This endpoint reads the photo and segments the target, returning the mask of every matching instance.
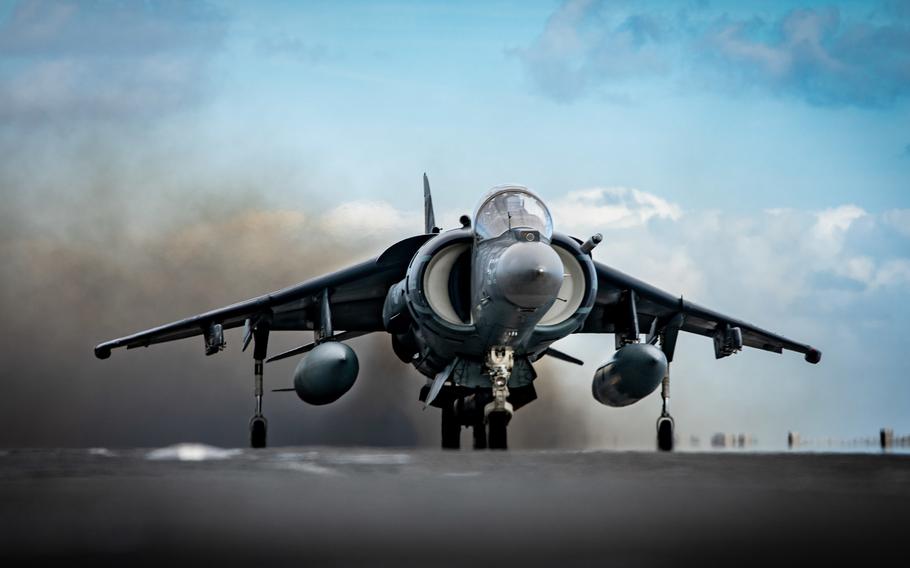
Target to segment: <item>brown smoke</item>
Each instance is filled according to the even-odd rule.
[[[167,188],[139,214],[129,208],[131,178],[114,166],[79,179],[69,194],[57,186],[37,187],[10,166],[2,172],[13,197],[5,211],[0,243],[0,309],[4,315],[4,394],[0,408],[0,446],[151,446],[190,440],[230,446],[244,446],[252,405],[252,354],[239,352],[240,330],[228,333],[228,350],[205,358],[200,337],[131,351],[115,350],[110,360],[95,360],[91,348],[99,342],[264,293],[355,263],[377,253],[393,241],[368,243],[326,230],[317,214],[276,208],[255,192],[200,190],[179,198],[177,189]],[[439,431],[439,410],[422,411],[416,396],[425,378],[392,356],[388,336],[377,333],[350,343],[360,357],[361,374],[353,390],[334,405],[313,408],[299,401],[293,393],[266,393],[265,409],[271,425],[270,443],[289,444],[437,446]],[[555,390],[541,383],[541,399],[519,413],[512,424],[514,447],[577,447],[584,442],[581,423],[563,420]],[[287,387],[296,359],[266,365],[266,388]],[[312,340],[311,332],[273,333],[272,352]],[[162,166],[149,164],[146,175],[156,175]]]
[[[229,331],[227,351],[205,358],[200,337],[133,351],[116,350],[110,360],[96,361],[91,350],[96,343],[281,288],[367,258],[422,227],[393,214],[390,223],[403,225],[365,239],[355,225],[347,235],[320,219],[320,210],[348,200],[344,192],[314,186],[316,178],[343,188],[344,174],[320,172],[297,147],[276,142],[262,125],[247,121],[237,131],[228,130],[208,103],[217,98],[217,71],[210,63],[221,52],[231,16],[202,2],[128,3],[111,10],[88,3],[32,2],[16,6],[0,32],[0,62],[12,63],[0,82],[0,299],[3,395],[0,399],[0,446],[145,446],[193,440],[232,446],[244,445],[253,404],[251,354],[239,352],[240,330]],[[388,336],[377,334],[351,342],[360,357],[361,375],[351,393],[329,407],[307,407],[291,393],[266,395],[272,444],[438,445],[438,410],[421,411],[416,392],[426,379],[392,356]],[[571,437],[556,418],[556,401],[539,400],[513,422],[514,440],[528,446],[570,444]],[[266,387],[288,387],[294,359],[266,366]],[[311,333],[273,333],[272,352],[312,340]],[[422,202],[415,171],[414,209]]]

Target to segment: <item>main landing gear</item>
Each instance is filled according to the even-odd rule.
[[[485,374],[489,374],[491,385],[487,387],[467,387],[444,383],[434,397],[430,396],[431,384],[422,388],[419,399],[425,401],[430,397],[430,405],[441,409],[441,448],[459,450],[461,427],[470,427],[473,432],[473,449],[508,450],[508,426],[515,411],[538,397],[532,384],[508,389],[508,382],[511,375],[514,361],[513,352],[509,346],[490,349],[487,357]]]
[[[461,427],[471,427],[473,434],[473,446],[474,450],[485,449],[493,449],[504,450],[508,448],[507,426],[512,416],[512,412],[500,411],[492,411],[485,415],[484,410],[492,404],[492,396],[490,391],[479,391],[462,398],[451,398],[448,391],[439,397],[442,409],[441,428],[441,448],[449,450],[460,450]]]
[[[458,413],[455,407],[461,403],[460,399],[452,400],[447,399],[443,403],[442,409],[441,430],[441,445],[443,449],[460,449],[460,445],[461,423],[459,419]]]
[[[657,446],[660,451],[672,451],[674,446],[674,421],[668,410],[669,402],[669,368],[667,374],[663,379],[661,388],[662,408],[661,414],[657,421]]]

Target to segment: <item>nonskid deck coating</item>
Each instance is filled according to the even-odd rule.
[[[510,452],[448,452],[410,449],[282,448],[254,451],[185,445],[162,449],[10,450],[0,453],[0,558],[24,560],[88,560],[146,564],[216,562],[221,565],[477,565],[678,565],[708,561],[761,565],[802,560],[843,560],[850,557],[881,563],[893,551],[899,565],[910,514],[910,456],[886,454],[780,454],[526,451]]]

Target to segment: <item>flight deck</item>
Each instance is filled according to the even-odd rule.
[[[889,557],[899,565],[910,516],[910,455],[886,453],[808,453],[556,451],[446,452],[439,450],[332,448],[219,449],[195,444],[155,449],[6,450],[0,456],[0,556],[4,560],[48,561],[69,565],[73,560],[132,565],[222,565],[369,566],[594,566],[686,565],[701,562],[764,566],[812,558],[813,562],[854,558],[873,565]]]

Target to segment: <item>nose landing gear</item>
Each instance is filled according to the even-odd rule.
[[[507,427],[512,415],[510,412],[501,411],[492,412],[487,416],[486,425],[488,429],[488,445],[489,449],[500,450],[504,450],[508,449],[507,436]]]
[[[508,400],[509,394],[508,383],[514,363],[513,349],[509,347],[493,347],[488,354],[487,362],[492,384],[492,391],[493,401],[484,406],[484,423],[488,430],[488,448],[493,449],[504,450],[508,449],[507,438],[507,426],[514,412],[513,406]]]
[[[473,450],[493,449],[502,450],[508,449],[508,429],[512,414],[500,411],[494,411],[485,416],[484,410],[494,399],[490,388],[445,387],[432,405],[441,409],[442,421],[441,426],[442,448],[448,450],[460,449],[461,427],[470,428],[472,433]],[[516,411],[537,398],[533,385],[511,388],[509,403]],[[425,396],[427,387],[423,388],[421,397]]]
[[[508,388],[514,362],[514,356],[511,347],[491,348],[482,377],[489,376],[490,387],[443,384],[433,397],[430,383],[421,389],[419,400],[441,409],[441,445],[443,449],[460,449],[461,427],[471,428],[473,435],[473,449],[508,450],[508,426],[515,411],[536,399],[537,395],[532,383]]]

